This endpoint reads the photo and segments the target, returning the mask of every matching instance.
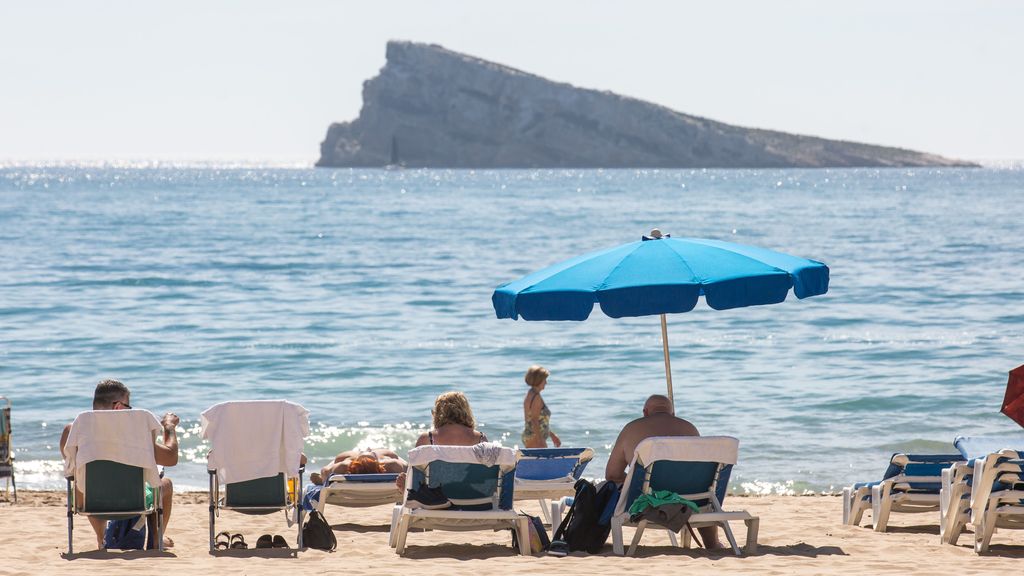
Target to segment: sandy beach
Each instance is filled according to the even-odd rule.
[[[355,575],[405,573],[436,575],[474,573],[590,574],[611,575],[640,569],[652,573],[683,568],[695,573],[738,574],[758,573],[769,574],[876,573],[933,574],[940,570],[961,574],[981,574],[1019,570],[1024,553],[1024,532],[997,531],[991,553],[978,557],[970,547],[971,535],[965,535],[957,547],[939,544],[934,515],[893,515],[889,533],[874,533],[867,518],[864,527],[842,527],[840,498],[827,496],[731,498],[729,508],[742,507],[761,517],[759,552],[751,557],[736,558],[731,553],[671,548],[665,532],[647,530],[636,558],[614,557],[609,543],[600,555],[575,554],[568,557],[520,557],[512,550],[507,532],[439,532],[410,534],[407,557],[398,557],[387,543],[389,507],[347,509],[330,506],[325,514],[339,540],[337,552],[251,549],[209,554],[207,547],[207,510],[205,493],[177,494],[169,535],[176,545],[161,555],[157,553],[92,551],[92,533],[85,518],[76,518],[75,544],[80,553],[66,559],[66,527],[62,492],[22,492],[18,505],[0,504],[0,533],[4,533],[0,573],[17,575],[102,573],[107,574],[173,573],[182,574],[215,573],[275,574],[294,569],[306,573]],[[225,512],[218,522],[218,530],[240,531],[252,546],[261,533],[282,534],[294,545],[295,530],[287,528],[282,514],[254,517]],[[741,524],[734,529],[741,540],[745,530]],[[523,507],[536,515],[535,504]]]

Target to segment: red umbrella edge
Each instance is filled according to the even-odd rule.
[[[1024,427],[1024,364],[1010,371],[1009,374],[1005,396],[1002,406],[1001,412],[1023,427]]]

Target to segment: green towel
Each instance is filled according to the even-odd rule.
[[[650,507],[656,508],[656,507],[667,504],[681,504],[690,507],[695,513],[699,512],[699,508],[695,502],[684,498],[675,492],[664,490],[641,494],[631,505],[629,511],[630,515],[635,515],[640,513]]]

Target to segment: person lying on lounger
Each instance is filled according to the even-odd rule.
[[[315,484],[322,485],[325,479],[329,479],[333,474],[362,474],[385,473],[400,473],[406,471],[407,463],[392,450],[381,448],[376,448],[368,450],[351,450],[340,453],[331,464],[323,467],[319,473],[311,473],[310,480]]]

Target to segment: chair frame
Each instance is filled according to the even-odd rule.
[[[549,480],[533,480],[516,478],[514,501],[537,500],[545,522],[553,527],[557,526],[561,519],[566,505],[563,498],[575,496],[575,484],[579,479],[587,465],[592,461],[595,452],[590,448],[583,448],[578,454],[561,456],[548,456],[540,454],[532,454],[530,450],[545,450],[543,449],[520,449],[520,462],[528,460],[561,459],[576,459],[577,463],[566,477]]]
[[[6,405],[0,407],[0,411],[3,411],[3,425],[0,429],[0,438],[6,442],[7,454],[7,458],[0,462],[0,478],[5,478],[4,498],[9,499],[8,495],[13,488],[13,502],[17,504],[17,490],[15,478],[14,462],[15,458],[13,447],[11,443],[11,438],[12,434],[10,417],[12,404],[10,400],[4,396],[0,396],[0,400]]]
[[[690,527],[721,526],[736,556],[743,556],[729,525],[729,521],[744,521],[747,531],[744,552],[748,555],[756,553],[759,527],[759,517],[750,515],[747,511],[729,512],[724,511],[716,493],[718,481],[724,469],[729,463],[718,462],[711,484],[706,491],[679,495],[684,498],[696,501],[707,500],[707,504],[701,508],[700,512],[692,514],[689,520]],[[645,520],[634,523],[630,520],[630,515],[626,507],[628,497],[626,493],[632,484],[634,475],[638,473],[644,474],[641,493],[646,494],[651,492],[651,475],[654,464],[660,460],[656,459],[648,463],[640,462],[638,450],[633,456],[628,473],[611,521],[611,533],[613,541],[613,550],[615,554],[633,556],[638,546],[644,531],[648,525],[658,525]],[[635,527],[635,532],[627,554],[624,548],[623,530],[625,526]],[[683,548],[689,548],[691,543],[691,533],[684,527],[680,532]],[[673,441],[718,438],[723,437],[660,437],[656,440],[669,440]],[[669,532],[673,545],[675,545],[675,534],[666,528]]]
[[[68,541],[68,556],[73,555],[73,540],[74,516],[77,515],[89,517],[90,516],[106,520],[116,520],[140,515],[149,516],[155,512],[157,531],[156,538],[157,548],[161,553],[164,549],[163,542],[163,507],[160,486],[151,487],[153,491],[154,502],[152,507],[146,508],[143,501],[143,508],[135,511],[99,512],[86,511],[80,510],[76,501],[75,478],[66,476],[67,488],[67,519]]]
[[[263,515],[284,510],[289,521],[288,513],[292,512],[297,522],[297,548],[301,550],[304,546],[302,534],[304,513],[301,503],[301,499],[303,491],[303,477],[305,469],[303,465],[299,470],[298,476],[289,478],[287,474],[282,474],[283,490],[285,501],[280,504],[271,504],[259,506],[230,506],[226,504],[226,491],[230,490],[231,484],[225,485],[225,494],[221,494],[221,485],[216,469],[208,469],[209,477],[209,548],[211,553],[216,552],[216,519],[220,514],[220,510],[225,510],[254,515]],[[297,482],[294,492],[289,489],[288,482],[293,479]]]
[[[396,505],[393,509],[389,543],[400,557],[405,552],[408,533],[411,529],[419,527],[429,529],[452,531],[472,531],[508,528],[516,530],[518,538],[519,554],[530,556],[529,519],[511,509],[507,510],[499,509],[499,499],[504,489],[513,490],[515,486],[514,478],[515,466],[510,470],[503,470],[499,467],[496,486],[490,498],[492,509],[479,511],[463,510],[411,508],[407,506],[408,490],[413,488],[415,475],[422,471],[422,482],[429,483],[429,464],[445,460],[436,459],[420,466],[411,463],[406,478],[406,491],[402,504]],[[504,479],[506,475],[512,480],[512,486],[504,486]],[[517,462],[520,455],[517,450],[516,455]],[[462,525],[454,523],[470,521]]]
[[[890,459],[890,466],[899,466],[902,471],[894,476],[878,481],[859,486],[853,485],[843,489],[843,525],[859,525],[866,510],[871,509],[873,526],[874,531],[883,532],[887,530],[889,517],[892,512],[907,513],[927,513],[941,510],[941,489],[922,491],[915,484],[941,484],[942,476],[921,476],[909,475],[904,472],[909,464],[943,464],[943,461],[931,462],[913,459],[911,455],[896,453]],[[949,456],[949,466],[944,467],[943,472],[958,462],[956,454],[934,456]]]
[[[368,475],[335,474],[326,480],[320,493],[316,508],[322,515],[328,504],[335,506],[350,507],[368,507],[401,504],[404,492],[395,486],[395,480],[399,474],[385,473]],[[361,476],[388,476],[391,481],[367,482],[360,482],[358,478],[351,478]]]
[[[1024,498],[1024,461],[1020,452],[1013,450],[1003,450],[974,460],[944,477],[944,514],[941,535],[943,543],[956,544],[965,527],[969,525],[974,529],[974,551],[980,554],[988,551],[993,535],[998,528],[1011,529],[1024,529],[1024,507],[1021,503]]]

